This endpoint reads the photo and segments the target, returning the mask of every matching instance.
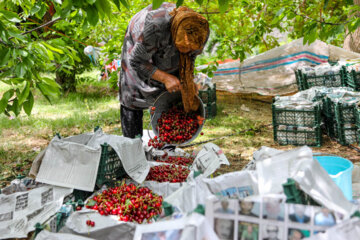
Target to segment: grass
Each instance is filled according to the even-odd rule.
[[[122,135],[120,119],[119,103],[117,90],[110,89],[106,82],[97,81],[98,72],[88,72],[81,75],[77,89],[77,93],[71,93],[52,99],[52,105],[39,93],[35,93],[35,104],[31,117],[22,113],[16,118],[10,119],[4,115],[0,115],[0,188],[7,184],[19,174],[27,174],[36,155],[47,146],[56,133],[60,133],[64,137],[92,131],[97,126],[102,127],[103,131],[110,134]],[[267,146],[282,149],[294,148],[291,146],[278,146],[273,140],[271,126],[263,126],[271,123],[271,104],[241,99],[234,104],[229,104],[218,102],[218,113],[215,118],[206,120],[203,130],[204,135],[197,138],[193,143],[199,143],[216,138],[212,142],[220,146],[223,150],[230,162],[231,166],[222,166],[214,175],[240,170],[252,157],[253,152],[262,146]],[[356,161],[360,160],[357,153],[330,141],[326,141],[323,148],[317,148],[313,151],[332,153]],[[144,129],[147,129],[149,122],[149,112],[144,111]],[[0,97],[9,87],[0,83]],[[198,145],[184,149],[188,151],[192,151],[202,147]],[[242,130],[262,128],[260,132],[250,131],[246,132]],[[221,138],[232,133],[231,137]]]

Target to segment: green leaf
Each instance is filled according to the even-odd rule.
[[[47,7],[44,3],[43,5],[42,3],[40,11],[36,14],[41,18],[44,16],[47,11]]]
[[[329,0],[324,0],[324,5],[323,10],[326,10],[327,6],[328,6]]]
[[[93,4],[97,1],[95,0],[86,0],[87,3],[92,5]]]
[[[153,0],[152,5],[152,9],[156,9],[160,7],[162,5],[163,1],[164,0]]]
[[[18,96],[19,105],[21,105],[25,100],[28,96],[30,91],[30,84],[27,80],[24,88],[20,95],[21,96]]]
[[[12,37],[16,38],[20,40],[25,40],[25,37],[24,36],[13,31],[8,31],[8,34]]]
[[[24,77],[26,70],[24,66],[22,65],[24,64],[18,64],[15,68],[15,73],[17,77],[22,78]]]
[[[349,5],[354,5],[354,1],[352,0],[346,0],[346,4]]]
[[[177,0],[176,5],[176,7],[179,7],[183,4],[184,0]]]
[[[278,16],[283,13],[284,9],[285,8],[282,8],[278,10],[275,16]]]
[[[50,78],[45,77],[41,79],[46,83],[46,84],[56,88],[59,88],[60,90],[61,87],[55,80]]]
[[[30,11],[30,14],[33,15],[38,12],[40,11],[41,7],[40,5],[34,5]]]
[[[89,8],[88,6],[86,10],[87,16],[87,21],[91,24],[89,25],[96,26],[97,22],[98,22],[99,18],[98,12],[95,6],[89,6]]]
[[[305,39],[305,37],[307,38],[307,42],[309,45],[315,41],[317,37],[317,29],[315,28],[313,28],[308,35],[307,35],[303,38]]]
[[[23,103],[23,108],[25,112],[28,116],[30,115],[34,104],[34,98],[32,92],[29,92],[29,94],[27,99],[28,100]]]
[[[112,15],[111,9],[111,5],[109,4],[108,0],[98,0],[102,9],[105,14],[109,17]]]
[[[63,54],[64,54],[63,50],[56,48],[50,45],[45,42],[43,42],[44,45],[51,50],[58,53]]]
[[[221,13],[225,13],[228,8],[228,1],[230,0],[218,0],[219,9]]]
[[[0,13],[8,20],[12,22],[21,22],[21,20],[17,14],[16,13],[4,10],[0,10]]]
[[[119,10],[120,10],[120,3],[128,9],[130,9],[130,7],[127,1],[128,0],[113,0],[113,1]]]
[[[45,96],[57,97],[59,93],[60,93],[58,88],[54,87],[53,87],[50,85],[43,83],[39,83],[37,84],[40,90],[43,94]]]
[[[11,107],[11,109],[14,113],[17,117],[18,116],[20,112],[21,108],[20,110],[18,100],[19,99],[15,98]]]
[[[0,61],[0,67],[6,65],[7,65],[9,58],[11,54],[11,53],[10,49],[6,48],[2,49],[0,52],[0,56],[5,56],[1,58]]]
[[[203,0],[195,0],[197,4],[201,6],[203,2]]]
[[[0,113],[3,113],[8,105],[8,100],[13,96],[14,92],[14,91],[15,90],[11,89],[9,90],[3,94],[2,99],[0,101]]]

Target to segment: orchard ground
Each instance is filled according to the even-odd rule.
[[[19,174],[27,174],[31,166],[33,160],[40,151],[45,148],[56,133],[60,133],[64,137],[91,131],[97,126],[102,127],[103,131],[110,134],[122,135],[120,120],[118,94],[116,89],[110,89],[105,82],[98,82],[98,72],[94,71],[82,74],[78,82],[77,93],[69,93],[54,99],[50,103],[38,92],[32,114],[30,118],[23,113],[15,119],[2,115],[0,117],[0,188],[4,187]],[[207,120],[203,129],[204,135],[197,138],[193,143],[200,142],[248,129],[261,129],[256,132],[252,131],[213,141],[222,148],[230,162],[231,166],[223,166],[215,172],[214,176],[233,171],[239,171],[251,160],[253,152],[263,146],[273,147],[279,149],[292,149],[296,146],[280,146],[273,141],[271,104],[247,99],[238,99],[235,103],[230,104],[218,100],[218,115],[213,119]],[[335,142],[324,136],[324,143],[322,147],[314,147],[313,151],[341,156],[355,162],[360,161],[360,154],[354,150]],[[149,125],[149,113],[145,110],[144,119],[144,130]],[[7,85],[0,83],[0,97],[8,89]],[[200,147],[200,145],[184,149],[190,152]]]

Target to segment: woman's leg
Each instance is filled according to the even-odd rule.
[[[133,110],[128,108],[121,105],[120,108],[121,125],[123,134],[124,137],[133,138],[134,138],[139,135],[141,135],[142,137],[143,131],[143,110]]]

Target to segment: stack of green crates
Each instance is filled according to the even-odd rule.
[[[347,105],[343,103],[339,102],[333,103],[329,98],[325,98],[323,102],[324,108],[323,106],[323,111],[325,118],[327,133],[331,138],[335,138],[341,145],[347,145],[355,143],[359,141],[358,136],[358,126],[356,126],[356,118],[355,109],[356,109],[355,105]]]
[[[274,140],[281,145],[300,145],[317,146],[321,146],[322,142],[321,121],[322,121],[321,114],[321,109],[319,105],[314,107],[313,109],[291,109],[277,108],[273,103],[272,108],[274,139]]]
[[[215,117],[217,113],[216,96],[216,85],[215,83],[213,88],[210,88],[210,87],[206,90],[200,90],[199,92],[199,96],[204,104],[206,114],[206,118],[208,119],[213,118]]]

